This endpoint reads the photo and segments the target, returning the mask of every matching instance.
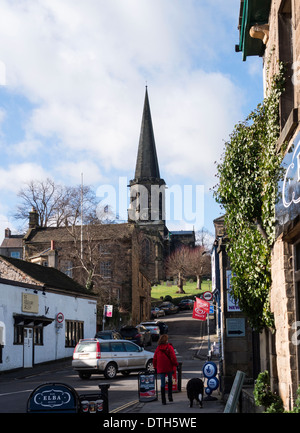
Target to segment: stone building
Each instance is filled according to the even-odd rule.
[[[242,51],[244,61],[248,56],[257,55],[263,57],[263,74],[265,89],[268,80],[278,71],[278,65],[281,61],[285,63],[286,68],[285,79],[285,90],[281,97],[280,104],[280,124],[281,132],[277,145],[277,151],[285,149],[282,164],[284,173],[283,179],[279,184],[278,202],[276,206],[276,238],[272,252],[272,287],[270,295],[271,310],[274,314],[276,330],[275,334],[267,334],[261,347],[261,370],[267,369],[271,374],[273,391],[277,389],[287,410],[293,408],[300,379],[300,341],[298,337],[300,325],[300,194],[299,184],[300,178],[299,172],[300,156],[300,113],[299,109],[300,99],[300,2],[296,0],[243,0],[241,3],[239,27],[240,31],[240,43],[237,51]]]
[[[224,224],[224,215],[214,220],[215,232],[215,241],[211,252],[212,258],[212,289],[218,308],[216,312],[217,326],[217,330],[219,338],[221,359],[220,368],[221,389],[223,394],[229,393],[237,371],[242,370],[246,375],[247,380],[251,380],[256,379],[259,371],[259,352],[257,348],[258,337],[257,333],[253,331],[245,315],[238,305],[232,298],[230,293],[231,287],[231,278],[232,274],[229,257],[226,251],[226,244],[228,240]]]
[[[16,234],[12,234],[10,229],[6,227],[4,238],[0,247],[0,255],[4,255],[4,256],[22,259],[23,257],[23,242],[22,240],[24,235]]]

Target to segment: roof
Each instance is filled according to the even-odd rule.
[[[4,238],[0,247],[1,248],[21,248],[22,246],[22,240],[24,235],[10,235],[10,237],[6,238]]]
[[[149,101],[147,87],[146,89],[141,127],[138,151],[135,174],[135,180],[146,179],[160,179],[160,175],[157,155],[155,142],[152,121]]]
[[[77,226],[73,227],[69,226],[70,227],[38,227],[34,229],[29,229],[24,238],[26,242],[45,243],[49,242],[50,245],[51,240],[62,242],[73,242],[74,238],[72,235],[72,230],[75,230],[76,239],[80,239],[81,230],[81,226]],[[131,224],[126,223],[122,224],[98,224],[83,226],[83,240],[87,240],[87,239],[99,241],[108,239],[112,240],[117,239],[127,238],[131,236],[133,228]]]
[[[170,231],[169,233],[172,235],[194,235],[195,232],[193,231]]]
[[[86,294],[93,295],[93,293],[85,288],[69,277],[55,268],[47,267],[39,265],[19,259],[12,258],[10,257],[0,256],[0,261],[5,262],[10,265],[17,269],[31,278],[38,283],[49,288],[53,288],[62,290],[66,291],[82,293]]]

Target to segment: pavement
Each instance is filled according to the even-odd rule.
[[[173,392],[173,402],[169,402],[166,394],[167,405],[162,405],[160,393],[160,379],[157,380],[158,399],[153,401],[145,402],[137,401],[128,406],[122,407],[113,411],[113,413],[125,413],[154,414],[176,414],[183,413],[186,415],[192,414],[213,413],[224,413],[225,402],[222,401],[221,394],[218,388],[209,397],[204,393],[203,407],[201,409],[195,401],[192,408],[189,407],[189,402],[186,391],[186,386],[189,379],[196,377],[201,378],[204,382],[204,386],[206,386],[206,380],[203,375],[202,369],[204,364],[208,359],[208,350],[207,337],[202,337],[202,338],[199,344],[200,347],[190,359],[183,358],[182,369],[181,392]],[[217,335],[210,335],[210,343],[217,342]],[[212,356],[211,360],[217,365],[219,372],[218,358]]]

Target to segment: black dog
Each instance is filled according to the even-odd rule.
[[[202,408],[202,404],[203,396],[204,385],[202,380],[198,378],[193,378],[188,381],[186,388],[187,392],[187,396],[190,402],[190,407],[193,407],[193,400],[195,399],[199,404],[200,408]]]

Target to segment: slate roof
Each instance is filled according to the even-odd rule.
[[[63,273],[56,269],[51,267],[47,267],[39,265],[19,259],[12,258],[10,257],[0,256],[0,260],[6,262],[16,268],[30,277],[38,283],[47,287],[50,288],[60,289],[65,291],[76,292],[85,294],[94,295],[94,294]],[[5,278],[5,275],[2,277]]]
[[[99,241],[99,240],[128,238],[132,235],[133,227],[131,224],[126,223],[122,224],[98,224],[86,226],[83,226],[83,240],[89,239]],[[34,229],[29,229],[24,238],[26,242],[42,243],[49,242],[50,245],[51,240],[63,242],[73,242],[74,238],[70,232],[73,229],[70,227],[38,227]],[[80,240],[81,226],[75,226],[76,238]]]

